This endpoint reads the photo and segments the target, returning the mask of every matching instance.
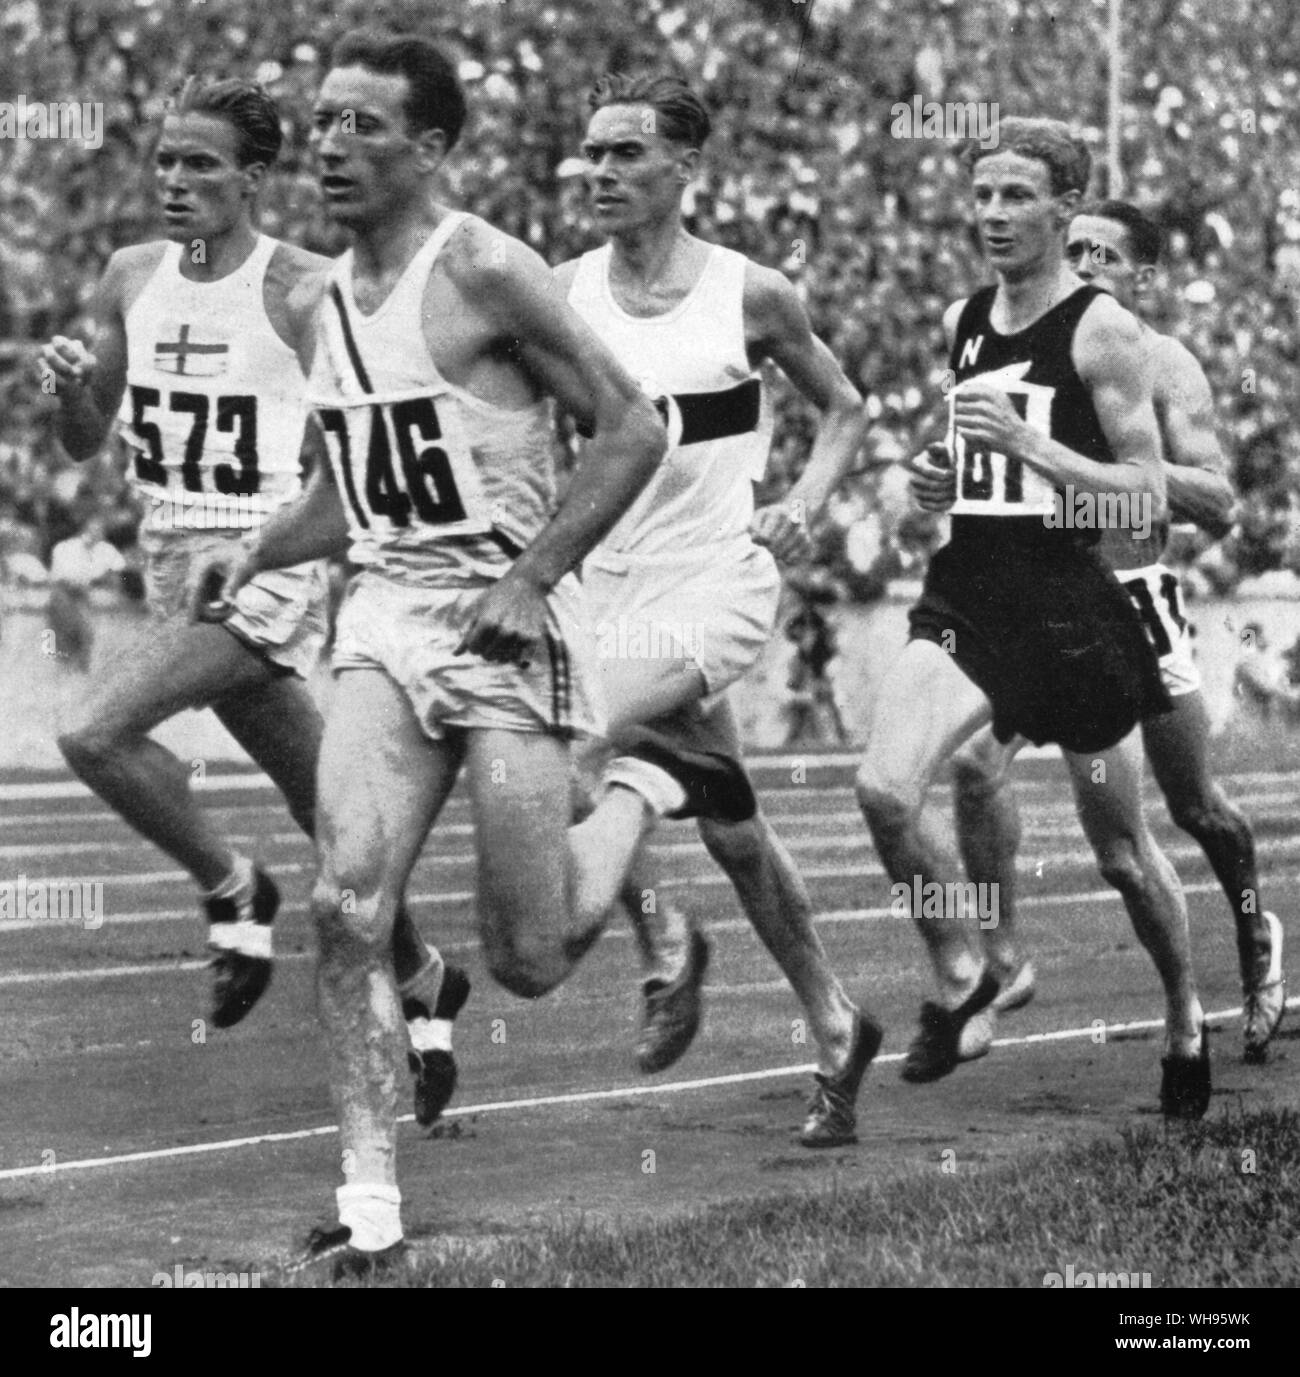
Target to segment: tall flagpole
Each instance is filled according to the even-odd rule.
[[[1108,198],[1121,198],[1124,192],[1124,179],[1121,158],[1121,101],[1122,79],[1121,12],[1122,0],[1109,0],[1107,47],[1108,55],[1107,166]]]

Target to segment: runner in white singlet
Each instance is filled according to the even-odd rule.
[[[354,33],[340,41],[316,103],[313,140],[328,214],[355,235],[320,303],[311,400],[329,452],[299,500],[270,520],[227,584],[227,598],[261,570],[347,549],[357,566],[340,619],[334,666],[336,680],[322,743],[320,867],[312,908],[321,942],[320,1002],[340,1116],[345,1182],[338,1192],[339,1227],[314,1234],[299,1265],[368,1273],[402,1254],[391,1036],[401,1024],[387,954],[397,897],[463,765],[473,812],[478,866],[477,910],[485,957],[495,977],[513,994],[533,999],[562,980],[602,929],[641,841],[659,815],[710,805],[738,771],[726,760],[685,761],[655,744],[613,761],[599,806],[582,825],[569,829],[570,738],[603,728],[581,589],[571,573],[648,482],[665,449],[664,431],[648,399],[564,301],[542,261],[519,242],[434,200],[433,180],[458,135],[466,109],[452,63],[423,38]],[[558,507],[550,396],[592,429],[595,439]]]
[[[188,792],[189,768],[147,734],[181,709],[209,706],[282,790],[294,816],[309,834],[314,830],[315,772],[322,724],[304,680],[316,664],[327,632],[326,584],[316,562],[262,575],[245,586],[223,628],[191,622],[204,568],[242,557],[243,539],[300,491],[311,323],[327,260],[258,233],[254,220],[257,192],[280,147],[278,108],[254,82],[189,82],[165,120],[153,163],[167,237],[114,253],[96,298],[93,354],[77,341],[57,336],[42,352],[42,368],[54,381],[61,439],[75,459],[98,452],[114,421],[129,450],[129,474],[142,504],[149,618],[109,663],[59,740],[72,768],[129,822],[189,870],[203,890],[216,966],[215,1024],[228,1027],[246,1015],[271,978],[271,928],[279,897],[271,878],[231,847]],[[442,982],[443,965],[403,915],[394,954],[405,995],[434,1011]],[[442,1086],[424,1085],[425,1113],[455,1073],[448,1054],[438,1056]]]
[[[583,151],[592,206],[609,243],[556,270],[571,304],[657,403],[669,434],[670,450],[646,489],[584,565],[584,584],[591,606],[613,744],[634,724],[649,723],[670,740],[739,759],[740,737],[723,691],[751,668],[772,634],[781,584],[772,551],[785,560],[809,551],[808,529],[857,454],[866,424],[861,399],[825,346],[813,334],[796,291],[782,275],[688,234],[682,225],[681,190],[697,171],[710,120],[699,98],[678,77],[606,77],[595,90]],[[856,1091],[882,1036],[876,1022],[859,1014],[836,979],[812,923],[809,897],[787,851],[757,808],[740,820],[699,819],[703,840],[734,882],[745,909],[805,1005],[819,1053],[820,1071],[801,1141],[812,1148],[854,1141]],[[649,916],[640,896],[656,887],[651,876],[637,872],[623,892],[646,962],[645,1009],[637,1056],[643,1071],[664,1070],[684,1053],[700,1022],[700,986],[710,951],[701,931],[661,896]],[[823,416],[805,472],[782,503],[755,513],[753,487],[765,474],[772,433],[772,407],[759,366],[775,362]]]

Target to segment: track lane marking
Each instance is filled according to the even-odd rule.
[[[1049,867],[1093,870],[1096,858],[1086,845],[1037,857],[1022,850],[1017,875],[1023,880],[1043,878],[1037,872]],[[859,864],[816,865],[800,864],[798,868],[803,880],[886,880],[886,873],[877,859]],[[135,874],[77,876],[78,881],[103,884],[105,888],[181,883],[188,881],[182,872],[144,872]],[[180,909],[154,909],[104,916],[103,927],[198,919],[197,907]],[[785,844],[799,859],[814,851],[872,851],[865,833],[856,839],[788,839]],[[665,890],[730,887],[732,881],[715,866],[701,875],[668,874],[656,886]],[[407,897],[410,903],[438,909],[462,907],[476,902],[475,890],[421,891]],[[71,918],[60,920],[48,917],[0,920],[0,933],[76,928],[83,926]],[[1257,842],[1257,856],[1271,859],[1276,866],[1286,863],[1300,847],[1300,834]],[[1160,848],[1170,861],[1202,861],[1204,854],[1198,843],[1166,843]],[[667,852],[706,858],[707,852],[700,841],[664,845],[652,844],[651,857]],[[315,861],[293,861],[268,866],[278,876],[314,873]],[[423,859],[420,868],[437,861],[448,866],[471,864],[473,859],[462,856]],[[305,905],[285,902],[281,914],[305,912]],[[27,876],[28,883],[50,881],[54,877],[35,875]],[[1184,884],[1184,892],[1202,892],[1201,888]],[[1283,883],[1285,877],[1275,876],[1272,883]]]
[[[761,786],[765,814],[769,821],[793,824],[803,821],[848,818],[863,826],[860,810],[856,807],[832,813],[821,813],[805,808],[790,812],[777,812],[766,806],[773,800],[791,798],[805,801],[852,796],[851,784]],[[1291,803],[1297,798],[1295,773],[1263,777],[1252,775],[1221,774],[1217,778],[1242,790],[1253,785],[1254,792],[1233,792],[1230,801],[1241,806]],[[44,812],[0,817],[0,829],[31,827],[67,828],[71,826],[119,824],[126,828],[119,814],[103,808],[92,810]],[[1018,789],[1053,795],[1047,806],[1074,817],[1077,811],[1069,798],[1059,798],[1059,781],[1048,778],[1016,780]],[[242,800],[223,805],[208,805],[216,811],[255,815],[267,812],[285,813],[284,801],[277,797],[265,800]],[[448,801],[442,819],[452,812],[469,814],[469,800],[455,795]],[[951,796],[952,783],[942,782],[933,786],[932,797]],[[441,819],[430,835],[444,835],[448,827]],[[1152,786],[1151,797],[1159,799],[1159,793]],[[4,786],[0,785],[0,801],[4,800]],[[302,834],[295,831],[287,834],[300,839]],[[466,824],[450,824],[464,828]]]
[[[0,987],[64,983],[128,976],[165,974],[203,970],[210,964],[206,958],[122,966],[0,974]],[[1036,908],[1085,903],[1121,902],[1113,889],[1106,889],[1026,897],[1017,900],[1019,908]],[[893,917],[890,906],[879,906],[874,908],[829,910],[814,914],[815,926],[874,921]],[[707,930],[711,935],[752,932],[753,928],[747,917],[708,923]],[[476,939],[438,943],[440,952],[452,956],[480,950],[482,944]],[[1184,894],[1221,894],[1221,887],[1216,880],[1183,885]],[[605,930],[600,941],[629,940],[634,935],[629,928],[621,925]],[[280,963],[315,959],[315,951],[279,953],[274,959]],[[416,895],[409,901],[413,904],[426,902],[437,896]],[[163,915],[146,914],[137,916],[140,921],[146,921]],[[297,906],[287,906],[282,912],[297,912]],[[696,885],[702,882],[695,880],[681,882]],[[178,917],[193,916],[187,910]],[[831,875],[839,875],[844,872],[836,869]]]
[[[449,1119],[487,1114],[671,1094],[810,1074],[817,1070],[816,1062],[658,1084],[645,1084],[482,1103],[446,1110],[443,1117]],[[12,1180],[116,1166],[231,1151],[247,1147],[297,1141],[339,1133],[336,1124],[310,1128],[76,1160],[49,1167],[42,1165],[0,1170],[0,1180]],[[1094,1038],[1098,1030],[1092,1023],[1084,1028],[1064,1029],[995,1040],[993,1047],[1017,1047]],[[1163,1018],[1105,1025],[1105,1037],[1164,1028]],[[1241,1016],[1241,1006],[1204,1014],[1207,1022],[1221,1021]],[[901,1052],[876,1056],[874,1066],[901,1062],[906,1054]],[[1300,1008],[1300,995],[1287,1001],[1287,1009]],[[398,1124],[414,1123],[414,1115],[402,1115]]]
[[[836,752],[809,752],[805,754],[745,754],[746,769],[755,774],[784,773],[801,766],[806,769],[850,769],[861,762],[865,750]],[[94,799],[98,797],[78,779],[48,779],[39,781],[0,783],[0,802],[16,802],[32,800]],[[270,778],[257,770],[237,773],[215,774],[191,781],[191,788],[199,793],[275,791]],[[1294,778],[1294,771],[1253,771],[1221,777],[1264,782],[1277,779]],[[1020,752],[1018,760],[1044,760],[1059,759],[1059,752],[1052,746],[1036,747],[1030,746]]]

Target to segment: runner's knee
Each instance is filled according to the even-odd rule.
[[[1177,797],[1167,799],[1171,818],[1178,827],[1195,838],[1217,834],[1238,832],[1244,828],[1244,821],[1226,803],[1204,795]]]
[[[92,771],[114,753],[130,734],[122,729],[87,714],[74,719],[57,737],[57,744],[66,762],[79,776]]]
[[[902,831],[912,824],[920,811],[921,800],[914,782],[895,778],[877,768],[869,758],[859,766],[855,779],[855,791],[858,802],[873,832],[890,834]]]
[[[769,852],[760,818],[757,814],[744,822],[728,823],[702,817],[699,821],[700,836],[712,858],[729,872],[736,869],[753,870],[761,866]]]
[[[953,782],[958,804],[979,803],[998,793],[1004,783],[1002,772],[977,751],[963,751],[953,759]]]
[[[1094,843],[1094,849],[1100,874],[1105,881],[1122,894],[1137,892],[1145,887],[1147,874],[1136,838],[1129,835],[1110,839],[1103,843]]]
[[[376,951],[387,950],[391,938],[396,906],[395,901],[385,902],[378,885],[371,881],[356,877],[343,870],[337,878],[321,874],[313,887],[310,906],[312,918],[320,940],[322,953],[343,945]]]
[[[519,932],[485,930],[484,941],[485,956],[493,978],[509,992],[523,999],[535,999],[547,993],[562,981],[572,967],[558,946],[532,939]]]

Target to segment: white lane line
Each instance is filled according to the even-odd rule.
[[[453,1118],[662,1095],[812,1074],[817,1068],[815,1062],[797,1065],[659,1084],[640,1084],[611,1089],[576,1092],[467,1105],[445,1111],[444,1118]],[[0,1180],[12,1180],[106,1167],[217,1153],[261,1145],[297,1141],[338,1133],[337,1125],[325,1125],[305,1129],[76,1160],[63,1163],[0,1170]],[[995,1047],[1013,1047],[1094,1038],[1099,1030],[1093,1025],[995,1040]],[[1104,1026],[1104,1037],[1161,1029],[1165,1021],[1152,1019]],[[1237,1007],[1205,1014],[1207,1021],[1220,1021],[1237,1017],[1243,1012]],[[891,1053],[876,1057],[877,1066],[902,1061],[906,1053]],[[1300,1007],[1300,996],[1287,1001],[1288,1008]],[[398,1123],[414,1122],[414,1115],[400,1116]]]
[[[51,971],[0,974],[0,986],[47,985],[122,977],[165,974],[202,970],[209,964],[206,958],[143,964]],[[1105,889],[1029,897],[1018,900],[1021,908],[1043,908],[1079,904],[1120,903],[1116,891]],[[889,906],[871,908],[831,910],[813,914],[816,926],[876,921],[894,917]],[[732,919],[708,923],[707,930],[711,935],[753,931],[748,919]],[[438,943],[443,954],[454,955],[479,950],[481,945],[476,939]],[[1216,881],[1183,884],[1184,894],[1218,894],[1222,890]],[[630,939],[633,935],[627,927],[621,925],[609,927],[600,940],[604,942]],[[314,959],[315,951],[278,953],[275,961],[282,963]],[[435,896],[417,895],[410,901],[414,904],[432,900]],[[145,914],[136,916],[142,922],[161,915]],[[294,906],[287,906],[281,913],[294,911]],[[835,876],[844,872],[836,870],[829,873]],[[178,912],[175,917],[193,916]]]
[[[1282,804],[1295,800],[1296,772],[1220,774],[1219,782],[1233,786],[1232,801],[1239,806]],[[783,813],[772,809],[773,800],[812,800],[852,796],[851,782],[836,784],[762,785],[766,817],[774,823],[794,823],[804,820],[839,816],[806,809]],[[102,809],[18,814],[0,817],[0,829],[47,827],[64,828],[93,824],[121,824],[120,815],[109,809]],[[282,799],[276,798],[242,800],[218,806],[218,811],[253,813],[284,810]],[[1060,781],[1047,777],[1016,780],[1019,789],[1032,793],[1060,794]],[[468,814],[468,799],[455,794],[448,802],[443,817],[459,812]],[[933,796],[939,798],[951,795],[951,783],[943,782],[934,785]],[[1068,796],[1059,802],[1059,807],[1073,816],[1075,810]],[[855,806],[844,814],[860,826],[862,816]],[[440,821],[431,836],[445,835],[447,824]],[[0,785],[0,802],[7,798],[6,788],[30,787]],[[248,776],[253,781],[261,780],[269,788],[269,782],[263,776]],[[1159,799],[1152,786],[1151,798]]]
[[[1093,852],[1085,845],[1036,857],[1031,847],[1022,847],[1018,870],[1022,882],[1040,878],[1047,868],[1090,869],[1094,864]],[[815,865],[802,862],[798,868],[804,880],[858,880],[885,879],[885,872],[877,860],[854,864]],[[129,874],[81,875],[76,880],[104,885],[107,897],[113,888],[192,883],[183,872],[158,871]],[[865,831],[861,836],[789,839],[786,845],[799,859],[818,852],[871,852]],[[114,926],[198,919],[197,900],[195,907],[158,909],[103,915],[105,925]],[[715,867],[700,875],[671,874],[663,877],[655,888],[666,890],[730,887],[730,879]],[[417,893],[408,897],[410,903],[439,908],[456,908],[475,903],[476,891],[459,889]],[[83,926],[73,918],[46,918],[11,918],[0,921],[0,933]],[[1257,843],[1257,854],[1279,864],[1294,857],[1300,845],[1300,834]],[[651,859],[667,855],[703,859],[707,854],[701,842],[652,843]],[[1197,843],[1168,843],[1161,848],[1170,862],[1200,861],[1204,854]],[[277,862],[269,867],[279,877],[314,872],[314,862]],[[465,868],[472,861],[463,854],[449,857],[428,857],[419,862],[420,868],[445,866]],[[301,911],[302,905],[286,902],[279,911],[283,914]],[[1201,887],[1184,884],[1185,893],[1201,892]],[[50,877],[31,875],[28,883]]]
[[[861,750],[848,751],[768,754],[746,754],[745,763],[754,774],[786,773],[799,766],[809,769],[844,769],[856,767],[864,755]],[[0,803],[34,800],[92,799],[96,795],[77,779],[48,779],[34,782],[0,784]],[[192,782],[192,787],[199,792],[271,791],[275,788],[267,776],[257,771],[208,774]],[[1222,777],[1253,781],[1263,781],[1294,777],[1294,771],[1262,771]],[[1025,748],[1018,758],[1022,760],[1058,759],[1059,753],[1053,746]]]
[[[870,849],[870,840],[859,810],[833,810],[819,813],[764,814],[779,832],[786,832],[785,843],[793,852]],[[31,879],[51,878],[50,869],[59,858],[111,853],[122,849],[117,839],[107,838],[92,842],[0,844],[0,862],[10,862],[8,875],[0,875],[0,883],[15,878],[13,871],[40,865],[41,873],[27,876]],[[1022,865],[1034,842],[1079,840],[1083,834],[1072,804],[1055,802],[1033,807],[1023,824]],[[307,839],[298,831],[230,833],[228,842],[259,853],[267,870],[295,872],[310,868],[312,864],[267,858],[268,847],[307,848]],[[417,865],[424,867],[469,867],[475,863],[471,848],[445,854],[438,849],[442,842],[472,840],[475,830],[472,823],[445,822],[438,824]],[[1250,820],[1257,832],[1263,825],[1293,821],[1300,791],[1261,800],[1274,806],[1267,810],[1258,806],[1259,796],[1237,796],[1232,802],[1250,811]],[[103,873],[75,877],[109,885],[185,884],[189,878],[183,870],[154,868],[146,871]],[[696,834],[684,837],[676,830],[653,837],[651,851],[671,856],[707,856],[707,852]],[[1090,860],[1092,852],[1078,846],[1057,856],[1065,861]],[[1153,820],[1180,845],[1182,833],[1164,825],[1162,817]],[[796,828],[817,829],[799,836],[788,835]],[[57,872],[66,879],[66,869]],[[1197,855],[1196,846],[1187,853]]]

